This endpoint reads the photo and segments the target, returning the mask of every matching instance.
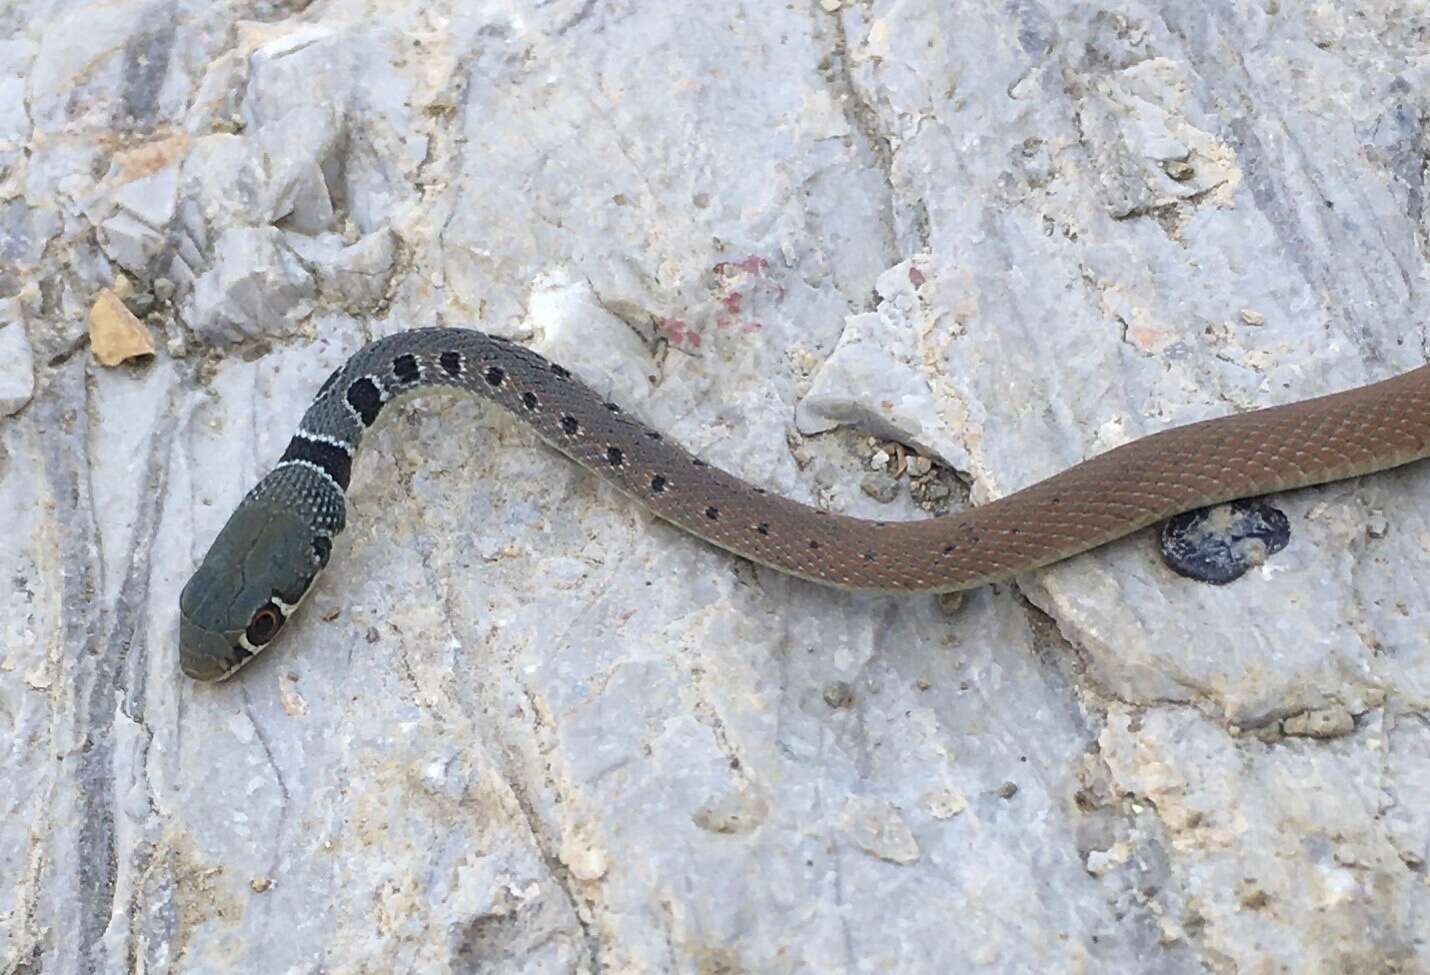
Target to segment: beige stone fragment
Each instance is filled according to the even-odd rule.
[[[1283,734],[1290,736],[1320,738],[1332,738],[1350,734],[1355,728],[1354,718],[1346,708],[1337,705],[1325,708],[1308,710],[1286,718],[1282,723]]]
[[[129,359],[154,355],[154,347],[147,328],[124,305],[116,293],[107,288],[101,291],[89,314],[89,329],[91,345],[94,354],[101,364],[112,367]]]

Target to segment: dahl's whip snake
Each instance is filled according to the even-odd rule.
[[[354,454],[384,406],[405,395],[445,387],[487,396],[529,424],[549,444],[647,504],[657,515],[722,548],[780,571],[838,587],[894,592],[955,591],[1017,574],[1078,554],[1176,514],[1229,500],[1291,489],[1390,468],[1430,456],[1430,365],[1372,384],[1318,398],[1173,428],[1125,444],[997,501],[954,514],[913,522],[878,522],[838,516],[770,493],[707,464],[605,400],[568,371],[520,345],[474,330],[435,328],[404,332],[369,343],[325,381],[276,467],[249,492],[219,534],[180,597],[180,648],[183,671],[197,680],[219,680],[233,673],[273,640],[329,561],[333,540],[345,525],[345,500]]]

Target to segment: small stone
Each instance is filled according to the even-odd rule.
[[[583,844],[572,838],[568,838],[561,844],[560,859],[570,869],[572,876],[579,880],[588,882],[598,880],[606,874],[608,867],[606,855],[600,850]]]
[[[896,478],[886,473],[875,473],[867,476],[861,481],[861,490],[867,495],[882,503],[890,503],[898,496],[899,488],[899,483]]]
[[[968,808],[968,802],[962,794],[952,788],[945,788],[927,793],[923,797],[923,804],[929,815],[936,819],[945,820],[959,814]]]
[[[920,849],[900,810],[887,801],[865,796],[850,796],[842,813],[844,828],[856,844],[872,855],[895,864],[909,864],[917,861],[920,856]]]
[[[164,277],[159,277],[154,280],[152,284],[152,290],[156,298],[162,301],[168,301],[172,299],[175,293],[176,289],[174,282]]]
[[[1018,787],[1015,783],[1009,782],[1004,782],[997,790],[997,795],[1004,800],[1012,798],[1018,791]]]
[[[915,500],[927,507],[935,506],[945,502],[951,497],[951,490],[949,486],[937,478],[925,477],[914,482],[911,488],[911,493]]]
[[[839,11],[842,4],[842,0],[821,0],[821,6],[824,11],[831,13]]]
[[[1164,164],[1164,170],[1171,179],[1181,182],[1191,179],[1195,174],[1194,166],[1183,160],[1174,160]]]
[[[918,455],[910,455],[907,461],[907,469],[911,477],[921,477],[926,475],[932,470],[932,462],[929,458]]]
[[[89,313],[89,331],[91,346],[95,356],[102,365],[113,367],[129,359],[154,355],[154,347],[147,328],[129,310],[114,291],[104,288]]]
[[[832,708],[845,708],[851,705],[853,701],[853,691],[849,684],[843,681],[832,681],[824,686],[822,697],[826,704]]]
[[[1264,315],[1252,309],[1243,309],[1240,313],[1240,317],[1245,324],[1249,326],[1259,326],[1264,325],[1266,320]]]
[[[263,893],[271,889],[274,883],[272,879],[268,877],[256,877],[251,880],[249,885],[252,891],[256,893]]]
[[[962,608],[965,596],[965,591],[958,591],[941,593],[937,595],[937,604],[941,612],[949,616],[956,615]]]
[[[1324,739],[1343,736],[1351,733],[1354,729],[1354,718],[1346,708],[1338,706],[1308,710],[1287,718],[1282,723],[1282,732],[1287,736],[1306,737]]]
[[[1090,850],[1085,860],[1085,868],[1089,874],[1099,877],[1124,864],[1130,859],[1134,851],[1132,844],[1124,840],[1113,843],[1107,850]]]
[[[885,449],[879,449],[871,456],[870,463],[870,469],[877,471],[886,471],[891,460],[891,456]]]
[[[1384,538],[1388,532],[1389,526],[1388,520],[1382,511],[1377,509],[1370,512],[1367,519],[1366,532],[1369,537],[1376,539]]]
[[[376,627],[370,626],[366,632],[365,639],[368,644],[374,644],[378,642],[380,638],[379,632]]]

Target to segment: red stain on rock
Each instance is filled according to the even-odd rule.
[[[713,266],[714,273],[724,276],[733,276],[736,272],[751,275],[762,273],[768,266],[768,261],[756,255],[750,255],[737,261],[722,261]]]
[[[656,321],[657,329],[664,334],[670,343],[677,346],[683,346],[693,349],[698,349],[701,344],[701,335],[680,319],[664,317],[658,317]]]
[[[925,283],[926,279],[925,275],[916,267],[910,266],[908,273],[909,280],[913,286],[918,287]]]

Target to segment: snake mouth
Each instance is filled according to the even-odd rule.
[[[219,682],[229,677],[254,656],[238,644],[238,634],[231,636],[206,629],[181,616],[179,639],[180,663],[183,673],[192,679],[205,682]]]

